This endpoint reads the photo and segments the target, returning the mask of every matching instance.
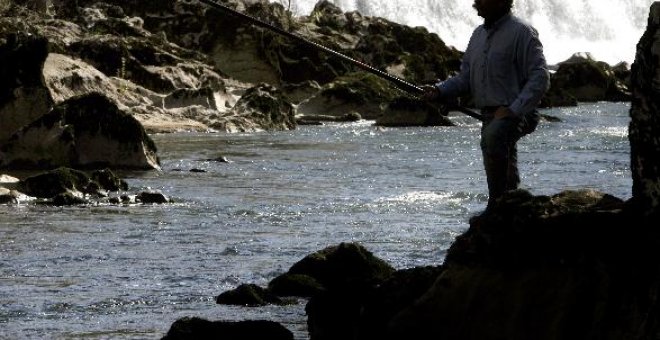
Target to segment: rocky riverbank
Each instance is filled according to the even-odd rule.
[[[324,52],[303,47],[291,40],[261,29],[195,1],[173,0],[156,5],[122,0],[93,1],[83,4],[69,0],[18,0],[3,6],[0,21],[0,126],[0,168],[102,167],[148,169],[158,169],[157,151],[147,134],[159,132],[196,131],[248,132],[296,129],[296,114],[302,123],[342,120],[347,113],[357,113],[361,118],[378,120],[378,124],[386,126],[452,125],[441,110],[417,103],[390,84]],[[277,3],[224,0],[224,4],[415,83],[427,83],[448,77],[458,70],[462,52],[446,45],[438,36],[420,27],[413,28],[354,12],[346,12],[326,1],[320,1],[310,15],[294,17]],[[552,88],[543,102],[543,106],[574,105],[579,101],[629,100],[629,71],[626,65],[610,66],[584,55],[578,55],[557,66],[552,78]],[[109,127],[121,121],[137,130],[123,135],[113,133]],[[89,122],[101,119],[105,128],[99,135]],[[31,152],[45,146],[50,156]],[[46,115],[52,124],[43,124]]]

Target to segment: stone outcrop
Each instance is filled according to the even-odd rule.
[[[64,166],[78,168],[100,168],[109,167],[133,169],[160,169],[155,145],[138,121],[118,108],[115,104],[102,95],[93,93],[88,95],[71,99],[58,105],[50,112],[16,132],[0,149],[0,167],[18,169],[46,169]]]
[[[652,5],[648,23],[648,27],[637,46],[637,53],[632,69],[633,99],[630,112],[631,120],[629,131],[629,136],[631,147],[631,167],[633,182],[633,198],[642,206],[645,213],[651,213],[660,207],[660,89],[658,85],[660,81],[660,51],[657,47],[660,43],[660,3],[656,2]]]
[[[300,103],[298,110],[301,113],[311,115],[331,115],[340,116],[350,112],[357,112],[365,119],[376,119],[383,115],[386,107],[391,101],[400,96],[401,92],[399,91],[386,81],[374,75],[363,72],[356,72],[339,77],[332,82],[324,86],[320,92],[314,96]]]
[[[606,63],[597,61],[589,54],[580,53],[574,55],[567,60],[559,64],[557,71],[551,77],[551,93],[563,90],[580,102],[611,101],[630,101],[630,93],[629,86],[622,79],[618,78],[614,70]],[[618,75],[622,76],[620,71]]]

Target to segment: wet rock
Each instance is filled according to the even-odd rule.
[[[71,99],[56,106],[53,110],[36,121],[26,126],[16,133],[12,137],[0,150],[0,168],[44,169],[65,166],[77,168],[93,168],[156,169],[160,168],[155,145],[139,122],[119,109],[115,104],[102,95],[93,93],[89,95]]]
[[[51,201],[52,205],[59,206],[68,206],[88,204],[90,202],[84,198],[78,193],[70,192],[61,193],[52,198]]]
[[[171,203],[170,199],[162,193],[157,191],[146,191],[139,193],[136,197],[136,201],[140,202],[144,204],[162,204]]]
[[[182,340],[197,339],[201,340],[222,339],[230,340],[235,339],[258,339],[281,340],[293,340],[293,335],[290,331],[280,324],[272,321],[242,321],[236,322],[214,321],[210,321],[199,318],[182,318],[173,323],[169,331],[161,340]]]
[[[109,169],[105,169],[101,170],[97,170],[92,172],[90,176],[91,180],[99,184],[100,188],[104,190],[113,191],[128,190],[128,186],[127,182],[117,176]]]
[[[437,106],[415,99],[407,97],[400,97],[393,100],[387,107],[383,115],[376,120],[376,126],[393,127],[420,126],[454,126],[447,116],[448,112],[447,108],[441,106]]]
[[[71,193],[98,194],[99,189],[111,191],[115,191],[118,181],[123,189],[126,185],[125,182],[115,177],[109,181],[110,175],[100,176],[98,172],[93,173],[91,177],[84,172],[68,168],[59,168],[54,170],[29,177],[21,181],[18,185],[19,191],[31,196],[41,198],[52,198],[59,194]]]
[[[25,33],[9,33],[0,31],[0,127],[0,143],[4,143],[19,129],[45,114],[50,110],[53,102],[42,76],[42,69],[48,53],[48,41],[42,36]]]
[[[268,290],[253,284],[242,284],[233,290],[222,293],[216,299],[216,303],[226,305],[234,305],[255,307],[256,306],[264,306],[270,304],[277,304],[281,305],[286,303],[285,302]]]

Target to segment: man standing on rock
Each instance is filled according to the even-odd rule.
[[[487,213],[494,203],[505,191],[517,189],[520,182],[517,164],[517,142],[521,137],[535,130],[539,118],[536,108],[549,85],[549,76],[542,45],[534,28],[512,15],[513,0],[475,0],[473,7],[477,10],[478,15],[484,18],[484,24],[477,27],[473,33],[462,60],[460,73],[456,76],[434,85],[425,86],[425,100],[450,100],[465,94],[471,94],[476,107],[480,109],[484,119],[481,131],[481,146],[486,174],[489,194]]]

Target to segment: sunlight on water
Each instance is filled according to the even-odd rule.
[[[451,114],[458,126],[425,128],[377,128],[370,121],[301,128],[295,131],[247,134],[170,134],[154,136],[163,164],[163,172],[129,173],[125,176],[133,191],[154,188],[175,199],[177,203],[163,206],[99,206],[56,208],[25,204],[18,206],[0,206],[0,274],[0,339],[48,338],[137,339],[162,337],[172,322],[183,316],[197,316],[215,320],[267,319],[284,323],[300,339],[307,339],[304,304],[250,309],[215,305],[214,297],[243,283],[265,284],[310,253],[341,242],[358,242],[397,268],[441,264],[454,238],[466,230],[468,218],[485,207],[487,194],[479,146],[479,123],[466,116]],[[519,158],[523,187],[538,195],[551,195],[565,189],[592,188],[626,199],[632,195],[627,134],[629,104],[598,103],[544,111],[562,119],[560,123],[542,122],[537,131],[519,142]]]

